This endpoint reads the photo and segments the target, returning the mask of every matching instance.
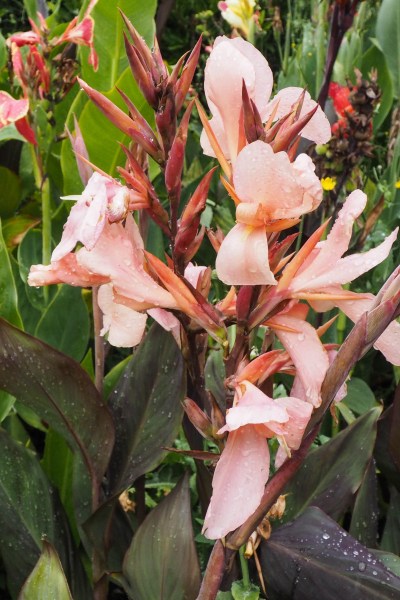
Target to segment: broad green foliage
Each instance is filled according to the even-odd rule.
[[[73,600],[59,559],[53,547],[48,542],[43,541],[43,550],[39,560],[23,587],[19,596],[20,600],[52,600],[56,598],[60,600]]]
[[[191,521],[190,498],[187,475],[177,485],[173,491],[154,509],[139,528],[126,555],[123,570],[127,583],[126,589],[130,598],[136,600],[146,600],[150,598],[158,598],[165,600],[195,600],[200,584],[200,572],[193,537]]]

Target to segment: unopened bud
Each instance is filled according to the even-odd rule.
[[[194,401],[187,397],[183,402],[183,407],[186,414],[188,418],[193,425],[202,436],[207,439],[212,439],[212,424],[210,419],[206,413],[200,409],[198,405]]]

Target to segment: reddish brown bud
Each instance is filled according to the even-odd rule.
[[[173,87],[169,84],[167,84],[160,102],[158,110],[156,114],[156,124],[162,140],[163,144],[165,158],[167,157],[176,134],[176,115],[174,94]]]
[[[176,114],[181,109],[187,94],[192,81],[195,70],[197,66],[201,48],[202,40],[202,36],[201,36],[192,51],[184,67],[181,75],[175,87],[175,98]]]
[[[285,151],[294,143],[298,136],[304,128],[314,115],[318,109],[318,104],[312,110],[308,112],[305,116],[289,125],[279,131],[275,139],[271,142],[274,152]]]
[[[197,187],[193,195],[186,206],[181,217],[175,241],[175,256],[180,257],[185,255],[189,246],[193,241],[197,233],[200,222],[200,218],[205,206],[212,177],[217,167],[213,167],[203,178]]]
[[[141,129],[138,123],[131,118],[105,96],[101,93],[87,85],[84,81],[78,78],[79,83],[81,87],[101,112],[119,129],[124,133],[133,139],[144,148],[144,150],[158,162],[162,160],[159,144],[155,139],[147,136]]]
[[[246,85],[244,80],[242,80],[242,90],[243,114],[245,135],[248,143],[254,142],[259,139],[265,141],[265,132],[263,126],[261,117],[256,106],[249,96]]]
[[[148,104],[155,110],[157,110],[159,102],[159,98],[151,76],[151,72],[147,66],[140,58],[138,51],[128,40],[124,32],[125,48],[129,64],[133,75]]]
[[[169,196],[179,201],[181,182],[181,177],[184,163],[185,151],[189,121],[194,103],[194,99],[188,106],[182,118],[170,151],[166,166],[165,175],[165,182]]]
[[[213,427],[210,419],[206,413],[200,409],[198,405],[194,401],[187,397],[183,402],[183,407],[186,414],[188,418],[193,425],[197,430],[204,438],[212,440]]]

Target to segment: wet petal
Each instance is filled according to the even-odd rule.
[[[103,335],[108,334],[108,340],[111,345],[118,347],[133,347],[140,343],[144,333],[147,317],[146,313],[140,313],[115,302],[112,285],[108,284],[100,287],[98,293],[98,303],[103,315],[103,328],[100,334]]]
[[[302,136],[318,144],[325,144],[331,137],[331,127],[328,119],[320,107],[319,107],[314,115],[302,131]],[[304,89],[295,87],[287,87],[278,92],[278,93],[268,105],[267,115],[269,116],[273,111],[279,101],[278,108],[276,114],[276,119],[283,117],[289,113],[293,104],[297,102]],[[301,118],[311,111],[318,104],[313,100],[308,92],[306,92],[300,116]]]
[[[225,536],[243,523],[254,511],[258,506],[269,476],[270,457],[267,441],[250,426],[245,426],[229,434],[227,443],[217,464],[213,479],[213,493],[204,522],[203,533],[208,539],[217,539]]]
[[[289,327],[299,332],[297,333],[276,329],[275,333],[289,354],[296,368],[298,375],[302,382],[305,393],[303,400],[310,402],[315,406],[319,406],[321,402],[320,392],[322,383],[329,365],[329,361],[327,353],[319,338],[315,329],[308,322],[286,315],[276,316],[269,320],[269,324],[273,329],[273,324]],[[292,394],[296,393],[292,390]]]
[[[239,223],[230,231],[223,241],[217,256],[216,263],[216,268],[219,279],[225,283],[231,285],[275,285],[276,281],[269,267],[268,258],[268,245],[264,226],[255,228]]]

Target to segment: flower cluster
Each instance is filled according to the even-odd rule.
[[[148,313],[174,334],[186,357],[193,351],[193,339],[205,330],[223,346],[226,355],[228,399],[226,417],[215,417],[214,436],[224,447],[213,477],[213,494],[203,528],[208,538],[222,537],[243,523],[258,505],[270,473],[269,438],[277,438],[279,445],[274,467],[279,467],[300,444],[313,410],[321,405],[321,386],[338,347],[320,340],[330,323],[315,329],[307,320],[309,307],[322,312],[338,307],[355,321],[377,301],[371,294],[356,294],[342,287],[386,259],[397,236],[397,229],[375,248],[361,254],[347,254],[354,224],[366,205],[366,196],[360,189],[350,193],[325,240],[324,236],[328,223],[323,223],[296,253],[287,254],[296,234],[280,237],[282,232],[297,224],[303,215],[316,209],[322,201],[322,188],[309,155],[297,154],[301,136],[320,144],[327,143],[332,132],[327,118],[307,92],[297,88],[284,88],[270,101],[273,84],[272,74],[266,59],[253,46],[242,39],[217,38],[205,69],[205,93],[212,117],[210,122],[198,104],[204,130],[200,140],[205,154],[217,157],[224,173],[221,180],[236,205],[236,225],[225,235],[209,233],[217,253],[216,269],[219,280],[233,287],[217,306],[209,302],[210,268],[191,264],[205,233],[200,224],[213,172],[207,173],[180,213],[181,179],[188,126],[193,101],[188,104],[178,126],[177,117],[184,103],[197,62],[199,44],[184,64],[184,57],[170,75],[166,70],[157,45],[151,53],[129,21],[125,20],[132,43],[126,39],[127,52],[132,71],[155,114],[156,132],[123,94],[130,116],[83,82],[83,89],[104,114],[157,162],[163,172],[170,205],[167,212],[134,154],[126,148],[127,167],[119,169],[126,186],[100,172],[84,173],[82,159],[80,167],[86,187],[73,206],[50,265],[33,266],[28,283],[38,285],[61,282],[83,286],[100,286],[98,296],[103,318],[103,333],[113,345],[134,346],[142,339]],[[145,250],[141,232],[132,214],[142,210],[162,228],[172,252],[165,263]],[[400,364],[400,326],[394,321],[375,344],[393,364]],[[294,377],[288,397],[273,399],[262,386],[278,371]],[[264,332],[266,342],[260,355],[251,361],[247,336],[258,327]],[[233,348],[227,343],[226,328],[234,322],[238,328]],[[85,154],[83,141],[77,128],[73,142]],[[278,347],[270,348],[267,340],[278,339]],[[343,387],[335,395],[338,402],[346,392]]]

